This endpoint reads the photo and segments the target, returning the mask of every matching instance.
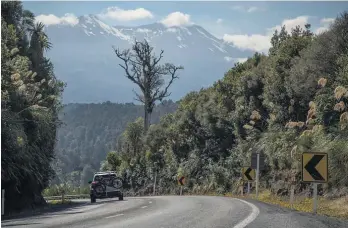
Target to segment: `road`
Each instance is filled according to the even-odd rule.
[[[306,213],[301,213],[254,201],[249,200],[247,201],[225,197],[201,196],[160,196],[158,197],[149,197],[127,198],[123,201],[119,201],[115,199],[100,200],[93,204],[86,202],[77,207],[67,209],[63,211],[50,212],[30,217],[13,219],[2,221],[2,227],[24,227],[28,228],[55,227],[64,227],[79,228],[84,227],[113,228],[191,228],[241,228],[245,227],[252,228],[309,228],[348,227],[348,221],[344,221]]]

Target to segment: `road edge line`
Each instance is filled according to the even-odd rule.
[[[258,207],[251,203],[247,202],[247,201],[236,198],[233,198],[240,201],[248,205],[252,210],[250,214],[243,220],[233,227],[234,228],[243,228],[245,227],[256,219],[260,212]]]

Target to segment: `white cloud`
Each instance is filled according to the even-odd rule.
[[[281,25],[277,25],[271,28],[268,28],[265,34],[256,34],[246,35],[248,34],[243,35],[237,34],[239,35],[233,35],[225,34],[222,39],[226,42],[231,43],[236,47],[243,50],[250,50],[260,52],[267,53],[271,45],[270,41],[273,34],[276,29],[279,31],[282,28],[280,27],[285,25],[287,31],[289,32],[298,25],[302,28],[308,23],[309,16],[301,16],[291,19],[284,19]]]
[[[270,37],[266,35],[255,34],[249,35],[231,35],[225,34],[222,39],[226,42],[231,43],[236,47],[245,50],[251,50],[261,52],[266,52],[271,46],[270,41]]]
[[[228,62],[235,61],[233,62],[245,63],[243,62],[247,61],[248,58],[234,58],[227,56],[225,56],[224,59]]]
[[[321,19],[320,23],[325,25],[326,24],[330,24],[334,22],[335,20],[335,18],[324,18],[322,19]]]
[[[316,29],[315,34],[319,34],[324,32],[328,30],[330,26],[335,20],[334,18],[324,18],[320,20],[320,23],[322,26]]]
[[[216,22],[216,23],[221,24],[223,21],[223,19],[219,18],[218,18]]]
[[[163,24],[168,27],[179,26],[183,26],[192,24],[192,22],[190,20],[190,15],[179,12],[174,12],[166,16],[161,22]]]
[[[145,19],[154,17],[152,13],[149,11],[143,8],[139,8],[132,10],[126,10],[116,7],[109,7],[100,14],[98,16],[103,19],[110,19],[120,21],[131,21]]]
[[[329,28],[327,27],[320,27],[315,30],[315,34],[320,34],[327,31]]]
[[[249,58],[236,58],[237,62],[242,63],[246,62],[248,59]]]
[[[263,11],[263,9],[258,7],[253,6],[249,7],[241,6],[238,5],[231,7],[231,9],[237,11],[250,13],[258,11]]]
[[[269,29],[268,28],[269,32],[273,34],[275,30],[276,30],[280,31],[282,26],[285,26],[286,31],[289,33],[291,33],[291,30],[297,26],[298,25],[303,29],[304,29],[306,24],[308,24],[309,16],[301,16],[291,19],[286,19],[280,24],[282,25],[278,25]]]
[[[35,19],[37,22],[41,22],[46,25],[48,26],[50,25],[65,24],[74,25],[78,24],[79,20],[78,19],[75,15],[68,13],[61,17],[58,17],[52,14],[46,15],[39,15],[35,17]]]

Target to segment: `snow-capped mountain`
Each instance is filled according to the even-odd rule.
[[[180,72],[180,79],[175,82],[171,89],[172,95],[171,99],[177,100],[190,91],[209,86],[218,79],[241,58],[245,58],[253,54],[247,51],[241,51],[213,36],[202,27],[197,25],[193,25],[182,27],[167,27],[160,23],[139,26],[135,27],[113,26],[108,25],[92,14],[79,17],[78,23],[73,25],[64,24],[47,26],[46,31],[54,47],[48,53],[48,57],[54,62],[57,77],[68,83],[64,93],[64,102],[99,102],[108,100],[116,102],[132,102],[134,97],[132,89],[137,87],[126,79],[122,70],[119,66],[120,62],[113,51],[112,46],[122,49],[130,48],[135,39],[140,40],[146,39],[154,48],[155,53],[159,54],[160,49],[164,50],[163,62],[170,62],[177,65],[183,65],[185,69]]]

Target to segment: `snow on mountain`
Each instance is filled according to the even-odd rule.
[[[96,15],[84,15],[79,18],[79,23],[72,25],[52,25],[46,27],[46,31],[51,40],[53,47],[48,54],[55,66],[57,77],[65,81],[68,85],[64,93],[64,102],[101,102],[107,100],[118,102],[131,102],[133,97],[132,89],[136,87],[124,77],[124,73],[118,65],[120,63],[113,51],[112,46],[122,49],[130,48],[135,39],[140,40],[146,39],[154,48],[155,53],[159,53],[160,48],[164,50],[164,56],[163,61],[183,65],[186,69],[180,73],[180,79],[171,87],[172,99],[178,99],[190,91],[199,89],[210,85],[219,78],[240,59],[249,57],[252,53],[240,50],[215,37],[199,25],[192,25],[184,27],[167,27],[160,23],[156,23],[134,27],[116,26],[111,26],[103,22]]]

